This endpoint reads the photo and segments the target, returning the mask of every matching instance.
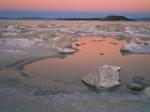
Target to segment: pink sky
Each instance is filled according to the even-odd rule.
[[[0,10],[21,10],[30,11],[28,10],[35,11],[88,11],[86,12],[91,11],[116,11],[137,12],[150,12],[150,0],[0,0]]]

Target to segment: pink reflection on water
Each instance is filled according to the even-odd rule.
[[[86,43],[84,44],[79,46],[75,46],[76,41],[72,46],[80,50],[76,53],[72,55],[70,55],[64,58],[51,58],[43,60],[38,61],[25,66],[24,71],[28,74],[30,74],[33,78],[37,78],[40,80],[57,80],[70,81],[76,85],[82,86],[80,81],[81,77],[85,75],[99,64],[104,64],[120,66],[122,68],[121,73],[121,79],[126,80],[130,80],[133,76],[138,75],[140,75],[150,79],[150,75],[149,77],[150,71],[149,69],[150,65],[150,56],[148,55],[135,55],[137,54],[127,55],[123,56],[120,52],[120,49],[122,45],[127,42],[124,40],[120,40],[114,39],[110,37],[102,38],[104,37],[84,37],[77,39],[82,43]],[[118,44],[114,44],[115,41]],[[105,55],[100,55],[102,53]]]

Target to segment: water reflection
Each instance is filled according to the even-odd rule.
[[[85,75],[99,64],[106,64],[119,66],[122,68],[121,73],[121,80],[130,80],[134,75],[144,76],[145,78],[150,80],[150,69],[149,71],[150,63],[150,55],[139,54],[125,55],[125,56],[120,53],[120,49],[121,47],[125,42],[125,40],[119,40],[109,37],[104,38],[102,37],[83,37],[78,39],[80,43],[84,43],[86,44],[76,46],[75,42],[72,46],[80,50],[78,52],[72,55],[67,56],[64,58],[51,58],[38,61],[30,64],[24,67],[24,71],[28,74],[34,78],[39,80],[43,83],[47,83],[49,86],[51,85],[46,82],[48,81],[49,83],[50,79],[56,83],[59,81],[66,82],[68,82],[68,86],[70,84],[74,85],[73,87],[75,90],[75,86],[81,89],[85,89],[84,85],[82,84],[80,80],[83,75]],[[103,55],[100,54],[102,53]]]

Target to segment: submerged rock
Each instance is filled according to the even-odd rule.
[[[117,41],[113,41],[115,40],[108,42],[111,44],[119,44],[119,42]]]
[[[131,43],[123,45],[123,46],[120,50],[124,52],[138,53],[141,54],[150,54],[150,45],[144,46],[146,45],[140,45],[133,42],[131,42]]]
[[[82,78],[82,81],[89,85],[98,88],[96,89],[107,88],[112,88],[112,87],[120,85],[119,78],[119,71],[121,68],[117,66],[101,65],[98,66],[92,71],[87,75]]]
[[[97,39],[92,39],[91,42],[98,42],[103,41],[105,40]]]
[[[100,55],[104,55],[104,53],[100,53]]]
[[[142,90],[147,86],[149,85],[147,84],[145,78],[142,76],[135,76],[133,77],[132,78],[132,82],[127,85],[127,89],[128,88],[134,91],[140,91]]]
[[[139,91],[144,89],[144,86],[141,84],[135,83],[131,83],[127,85],[127,89],[128,88],[134,91]]]
[[[69,48],[56,48],[56,51],[60,53],[72,53],[77,52],[77,49]]]

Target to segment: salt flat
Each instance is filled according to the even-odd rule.
[[[149,81],[149,59],[150,55],[148,53],[139,55],[132,53],[127,53],[120,54],[121,45],[131,42],[135,43],[141,46],[149,46],[150,34],[150,22],[142,21],[130,21],[126,22],[122,21],[66,21],[31,20],[0,20],[0,112],[72,112],[121,112],[150,112],[150,99],[141,92],[143,91],[132,93],[126,91],[126,89],[114,91],[96,91],[88,88],[80,82],[80,77],[81,77],[79,69],[85,73],[89,72],[91,68],[98,64],[112,64],[122,66],[124,75],[121,76],[123,80],[126,79],[123,85],[127,83],[135,75],[143,76]],[[70,49],[73,42],[84,43],[75,47],[79,48],[79,52],[72,54],[62,54],[55,49]],[[65,72],[61,74],[63,76],[61,80],[59,74],[55,74],[57,79],[52,80],[50,73],[60,73],[63,68]],[[66,73],[71,73],[71,69],[75,75],[65,74]],[[54,72],[45,72],[47,70],[50,70]],[[71,68],[67,71],[66,67]],[[51,68],[47,67],[55,67],[55,69]],[[80,68],[77,70],[72,68]],[[77,85],[75,83],[78,78]],[[81,67],[84,66],[85,70]],[[79,64],[75,62],[81,62]],[[129,73],[131,69],[132,73]],[[45,71],[40,70],[41,68]]]

